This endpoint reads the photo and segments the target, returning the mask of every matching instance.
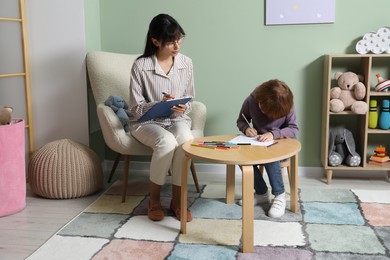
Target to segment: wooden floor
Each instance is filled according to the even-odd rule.
[[[20,212],[10,216],[0,217],[0,259],[9,260],[21,260],[26,258],[44,243],[63,226],[79,214],[97,198],[101,194],[95,194],[84,198],[64,200],[55,200],[45,199],[35,196],[28,188],[27,195],[27,205],[25,209]],[[350,178],[334,178],[331,185],[327,185],[323,176],[299,177],[299,188],[312,188],[331,189],[338,188],[361,189],[372,189],[385,190],[390,188],[390,183],[386,178],[386,174],[378,175],[376,174],[368,177]],[[199,182],[203,184],[219,182],[224,183],[225,179],[224,174],[213,174],[198,173]],[[241,178],[237,172],[236,177],[236,186],[241,185]],[[105,189],[110,185],[105,184]],[[142,175],[147,178],[146,174]]]

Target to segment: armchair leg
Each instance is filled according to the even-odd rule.
[[[127,191],[128,177],[129,159],[129,155],[125,155],[125,167],[123,177],[123,181],[122,186],[123,184],[122,191],[122,202],[123,204],[126,200]]]
[[[191,160],[190,168],[194,182],[197,192],[200,193],[200,189],[198,181],[196,172],[195,167],[192,161]],[[172,176],[171,171],[169,168],[168,172],[168,176]]]
[[[127,188],[128,179],[129,161],[129,155],[125,155],[125,165],[123,177],[123,185],[124,185],[122,189],[122,202],[126,202]],[[200,193],[200,189],[194,164],[192,161],[190,167],[195,186],[198,193]],[[117,153],[114,164],[109,177],[108,182],[110,183],[114,173],[117,167],[121,157],[121,153]]]
[[[119,153],[117,153],[112,169],[110,173],[110,175],[108,179],[108,183],[110,183],[113,176],[120,160],[121,156],[121,154]]]
[[[264,171],[264,165],[260,165],[259,168],[260,173],[263,175]]]
[[[200,193],[200,189],[198,181],[196,172],[195,167],[193,162],[191,160],[191,164],[190,167],[192,175],[196,188],[197,192]]]

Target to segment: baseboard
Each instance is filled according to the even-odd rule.
[[[202,163],[195,163],[196,171],[199,176],[204,174],[210,175],[223,175],[226,171],[226,166],[222,164]],[[140,175],[149,174],[150,162],[144,161],[134,161],[129,163],[129,171],[135,174]],[[300,176],[309,176],[312,178],[316,177],[320,178],[323,177],[323,169],[320,167],[299,167],[298,171]],[[111,171],[114,161],[106,160],[103,164],[104,171],[109,173]],[[124,168],[124,162],[120,162],[117,167],[117,172],[122,172]],[[240,176],[241,172],[240,168],[236,165],[236,175]]]
[[[225,178],[226,166],[222,164],[202,163],[195,163],[196,172],[199,177],[206,175],[213,178]],[[376,172],[368,171],[343,171],[337,172],[337,170],[333,172],[333,177],[350,178],[387,178],[387,171],[374,171]],[[304,177],[314,179],[324,179],[324,171],[323,167],[298,167],[298,177]],[[146,161],[131,161],[129,165],[129,170],[131,174],[140,175],[149,175],[150,162]],[[108,174],[111,170],[114,162],[109,160],[105,160],[103,165],[104,172]],[[117,167],[116,174],[122,174],[124,167],[124,163],[120,162]],[[241,172],[240,168],[236,165],[236,178],[241,179]]]

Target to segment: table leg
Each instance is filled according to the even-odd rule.
[[[295,214],[298,210],[298,153],[291,158],[291,170],[290,191],[291,194],[290,195],[291,211]]]
[[[254,195],[253,191],[254,187],[254,173],[252,165],[242,166],[242,194],[243,198],[242,213],[242,231],[243,235],[242,242],[243,246],[242,249],[243,253],[252,252],[254,251]]]
[[[187,214],[187,186],[188,170],[188,166],[191,161],[191,158],[186,155],[183,159],[182,166],[181,186],[181,214],[180,212],[181,220],[181,232],[182,234],[186,234]]]
[[[235,195],[235,165],[227,165],[226,172],[226,204],[230,204],[234,203]]]

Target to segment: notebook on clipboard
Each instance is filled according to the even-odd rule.
[[[183,97],[185,98],[170,99],[172,100],[162,101],[157,103],[145,113],[142,117],[138,119],[138,122],[143,122],[154,119],[159,118],[172,116],[170,115],[174,112],[170,109],[174,106],[176,106],[180,104],[185,104],[190,101],[193,97]]]

